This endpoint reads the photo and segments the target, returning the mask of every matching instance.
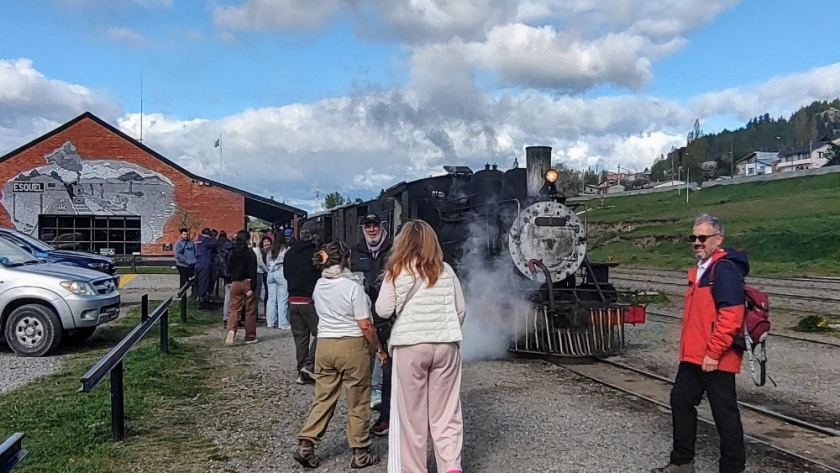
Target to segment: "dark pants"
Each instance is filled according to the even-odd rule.
[[[179,289],[189,282],[189,279],[194,275],[195,271],[194,266],[182,266],[178,265],[177,269],[179,273]],[[193,286],[192,290],[193,296],[196,291],[195,286]]]
[[[673,431],[673,446],[670,462],[676,465],[686,464],[694,459],[697,427],[697,408],[705,391],[707,396],[720,439],[720,452],[719,469],[721,473],[739,473],[745,470],[745,453],[743,428],[737,403],[735,384],[735,374],[721,371],[703,372],[701,366],[681,361],[671,394],[670,403],[672,409]]]
[[[311,372],[314,372],[315,355],[317,342],[318,324],[318,317],[315,309],[314,304],[290,304],[288,306],[288,317],[295,344],[296,350],[297,372],[304,368]]]
[[[203,265],[199,265],[197,264],[195,269],[196,273],[198,292],[198,298],[202,299],[208,296],[212,295],[213,285],[213,268],[211,264]]]
[[[388,421],[390,415],[392,382],[392,361],[390,357],[382,366],[381,404],[379,409],[380,413],[380,419]],[[388,343],[391,332],[391,324],[387,324],[377,326],[377,336],[379,341],[382,346],[383,350],[388,351]]]

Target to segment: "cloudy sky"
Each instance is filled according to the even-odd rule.
[[[459,0],[5,0],[0,3],[0,155],[89,110],[140,139],[140,84],[143,77],[143,142],[196,173],[310,210],[317,190],[367,198],[400,181],[441,173],[444,164],[465,164],[477,169],[487,161],[507,170],[529,145],[552,145],[555,159],[571,167],[643,170],[661,153],[683,143],[696,118],[707,133],[737,127],[758,114],[787,115],[813,100],[840,97],[840,31],[830,19],[840,16],[840,1],[827,0]],[[224,162],[213,142],[221,135]]]

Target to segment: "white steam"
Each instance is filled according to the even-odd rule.
[[[526,311],[533,310],[530,302],[526,300],[526,292],[522,290],[522,277],[515,268],[506,248],[502,249],[502,253],[492,260],[487,257],[487,233],[483,225],[471,224],[468,229],[470,237],[466,244],[472,250],[466,252],[458,263],[458,274],[465,294],[466,310],[466,317],[463,329],[463,340],[461,344],[461,353],[464,361],[480,359],[493,359],[505,357],[514,333],[514,317],[516,313],[522,314]]]

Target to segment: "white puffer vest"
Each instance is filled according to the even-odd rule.
[[[460,342],[462,338],[461,327],[456,308],[454,281],[454,272],[448,264],[444,264],[444,270],[433,287],[427,287],[425,280],[418,290],[404,307],[393,328],[388,347],[414,345],[425,343],[445,343]],[[404,270],[395,281],[397,311],[402,307],[406,297],[414,285],[415,277]]]

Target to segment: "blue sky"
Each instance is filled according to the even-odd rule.
[[[639,169],[683,138],[697,117],[707,133],[743,124],[750,115],[788,114],[809,101],[840,96],[834,68],[840,61],[840,32],[827,20],[840,14],[840,2],[825,0],[794,2],[778,0],[664,0],[653,7],[640,0],[621,2],[580,1],[581,10],[571,11],[548,0],[429,0],[425,11],[405,0],[363,0],[352,10],[345,0],[321,0],[319,11],[304,0],[39,0],[0,3],[0,77],[17,95],[0,96],[0,147],[1,154],[89,109],[135,135],[139,128],[140,77],[142,69],[145,143],[195,171],[218,179],[219,163],[211,142],[222,133],[230,161],[224,171],[234,185],[310,207],[315,189],[367,197],[400,180],[427,175],[452,160],[475,166],[491,159],[501,161],[523,154],[524,145],[547,144],[555,147],[555,157],[574,167],[627,163]]]

